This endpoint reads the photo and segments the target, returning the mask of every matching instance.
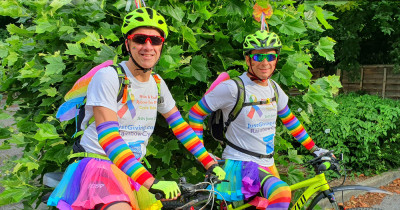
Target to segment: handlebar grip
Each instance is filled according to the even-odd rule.
[[[155,196],[156,199],[159,200],[163,199],[164,197],[165,196],[161,193],[156,193]]]

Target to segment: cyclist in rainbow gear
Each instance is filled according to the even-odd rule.
[[[49,198],[48,205],[56,206],[61,209],[161,209],[162,203],[155,199],[154,193],[163,193],[166,199],[175,199],[181,193],[175,181],[162,181],[154,178],[140,162],[145,155],[149,138],[153,131],[158,110],[165,117],[173,132],[185,147],[201,162],[204,167],[223,180],[225,173],[210,156],[197,136],[189,125],[184,121],[166,84],[159,76],[161,88],[159,96],[156,80],[151,75],[152,70],[159,60],[165,39],[168,35],[167,25],[163,16],[151,8],[144,7],[137,9],[126,15],[121,29],[125,39],[125,45],[130,57],[128,61],[124,61],[120,63],[131,83],[128,89],[127,103],[117,102],[119,83],[117,73],[110,67],[101,68],[93,77],[88,87],[85,110],[86,114],[82,126],[87,124],[94,115],[95,122],[88,125],[84,132],[80,143],[86,152],[84,158],[73,163],[68,167],[60,183]],[[158,96],[163,99],[158,102]]]
[[[288,107],[288,97],[282,89],[270,78],[275,70],[282,44],[277,34],[262,30],[246,36],[243,46],[245,60],[248,66],[248,71],[239,76],[245,87],[245,103],[263,101],[263,104],[257,105],[244,106],[235,120],[231,121],[225,133],[226,139],[235,146],[240,146],[239,150],[227,145],[223,151],[222,158],[226,160],[224,167],[226,178],[231,182],[220,184],[217,188],[227,201],[249,200],[251,204],[258,208],[277,209],[288,209],[291,198],[291,192],[289,186],[281,180],[273,159],[274,150],[276,121],[278,116],[296,139],[306,148],[316,156],[328,151],[317,147],[304,128]],[[219,84],[190,109],[189,123],[201,140],[203,136],[203,119],[213,111],[221,109],[225,123],[236,102],[238,89],[233,80],[228,80]],[[278,100],[274,98],[277,90]]]

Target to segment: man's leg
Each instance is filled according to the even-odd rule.
[[[260,172],[259,172],[261,183],[261,195],[266,198],[268,199],[269,203],[267,209],[288,209],[290,203],[291,197],[291,191],[287,183],[284,182],[267,171],[265,169],[259,168]]]

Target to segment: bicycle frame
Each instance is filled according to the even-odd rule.
[[[290,209],[293,210],[300,210],[312,195],[320,191],[325,191],[330,190],[330,186],[328,184],[324,173],[321,173],[312,178],[308,179],[292,185],[288,187],[290,187],[291,191],[297,190],[298,189],[308,187],[305,191],[296,202],[292,208]]]
[[[292,208],[290,209],[293,210],[300,210],[308,200],[313,194],[321,191],[322,192],[328,190],[330,190],[330,186],[329,186],[324,173],[320,173],[322,174],[317,175],[314,177],[300,182],[289,186],[291,190],[292,191],[296,191],[295,190],[307,187],[305,191],[296,202]],[[245,204],[238,207],[234,208],[230,205],[226,208],[229,210],[241,210],[247,208],[251,206],[250,204]]]

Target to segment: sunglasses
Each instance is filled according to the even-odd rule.
[[[271,53],[269,54],[251,54],[249,55],[254,61],[261,62],[265,59],[269,62],[276,60],[278,56],[278,54]]]
[[[127,39],[129,39],[136,43],[140,44],[144,44],[148,41],[150,41],[150,44],[155,45],[159,45],[163,44],[164,40],[165,40],[164,37],[159,36],[155,35],[137,34],[132,34],[128,36]]]

